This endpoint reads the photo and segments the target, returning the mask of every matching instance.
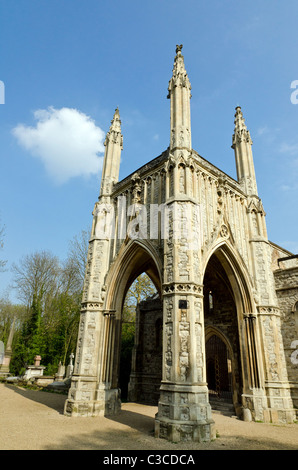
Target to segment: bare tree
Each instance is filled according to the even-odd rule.
[[[26,315],[26,308],[22,305],[16,305],[12,304],[9,300],[5,298],[1,298],[0,301],[0,340],[6,343],[11,328],[14,321],[16,322],[16,328],[21,324],[24,319]]]
[[[70,246],[68,256],[68,262],[69,268],[72,264],[73,269],[77,271],[81,280],[82,286],[84,281],[87,258],[88,250],[89,243],[90,231],[86,230],[82,230],[80,234],[74,237],[70,242]]]
[[[18,290],[19,298],[25,305],[30,306],[32,303],[34,298],[39,300],[39,302],[43,302],[47,294],[58,288],[57,283],[60,270],[58,258],[46,251],[39,252],[36,252],[21,259],[18,265],[14,264],[12,268],[14,275],[14,282],[13,287]]]

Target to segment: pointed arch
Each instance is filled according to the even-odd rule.
[[[226,336],[221,330],[216,327],[212,325],[210,325],[206,327],[205,332],[205,340],[206,342],[214,335],[219,337],[223,342],[226,346],[232,357],[233,355],[233,350],[231,344],[229,340]]]
[[[253,295],[253,290],[247,269],[240,255],[229,242],[229,239],[224,240],[219,238],[217,242],[209,252],[205,260],[204,277],[211,258],[219,263],[231,287],[230,291],[232,295],[234,303],[236,317],[231,317],[231,320],[237,318],[237,328],[234,322],[234,335],[237,340],[237,344],[233,345],[238,349],[238,364],[241,380],[238,380],[237,388],[239,392],[238,397],[238,404],[242,403],[239,395],[248,393],[251,388],[260,388],[263,383],[263,376],[259,373],[262,369],[261,365],[262,361],[258,328],[255,316],[257,312]],[[236,402],[236,397],[234,397],[234,407]]]
[[[233,404],[236,413],[238,413],[239,403],[238,405],[237,387],[235,375],[235,366],[236,360],[234,351],[229,339],[227,337],[220,329],[212,325],[207,325],[205,332],[205,336],[206,350],[208,341],[215,337],[219,339],[225,345],[226,349],[226,375],[229,384],[228,397],[231,393],[231,401]],[[208,358],[206,353],[206,363]]]
[[[102,349],[100,353],[102,356],[102,369],[100,373],[100,381],[112,389],[118,390],[118,379],[120,363],[121,333],[122,312],[123,306],[127,291],[135,279],[144,272],[149,276],[160,294],[161,290],[161,262],[154,248],[145,240],[130,240],[123,244],[116,259],[111,266],[106,281],[106,293],[103,313],[105,318],[105,325],[102,331]]]
[[[119,253],[110,270],[106,283],[106,289],[105,310],[114,310],[120,313],[121,312],[126,293],[130,286],[137,277],[144,272],[148,275],[154,284],[160,296],[161,294],[161,281],[162,263],[156,251],[152,245],[145,240],[131,240],[120,249]]]
[[[246,313],[255,312],[256,310],[250,278],[246,267],[241,257],[228,240],[219,239],[210,250],[205,259],[204,267],[202,277],[203,279],[209,261],[212,256],[216,256],[221,263],[229,279],[234,294],[236,306],[238,312]]]

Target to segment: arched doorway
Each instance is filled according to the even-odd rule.
[[[133,282],[128,291],[125,300],[122,313],[121,330],[121,348],[119,374],[119,386],[122,400],[157,405],[159,397],[159,390],[162,376],[162,306],[160,298],[152,281],[144,272]]]
[[[152,311],[146,311],[146,300],[141,296],[143,302],[139,303],[136,309],[134,342],[131,353],[128,354],[126,364],[121,353],[123,326],[123,313],[125,305],[125,300],[130,289],[139,278],[145,275],[155,287],[155,293],[156,299],[159,303],[159,317],[162,322],[162,309],[160,299],[161,285],[159,260],[151,246],[144,242],[137,240],[130,242],[119,255],[114,265],[108,282],[109,286],[106,305],[109,311],[115,312],[115,316],[113,334],[104,341],[105,358],[108,358],[110,375],[103,377],[106,386],[113,390],[123,388],[123,374],[125,378],[123,398],[132,401],[148,402],[150,390],[144,398],[144,377],[148,377],[150,382],[150,366],[154,363],[150,348],[153,342],[159,341],[159,355],[157,359],[161,364],[162,345],[160,332],[154,331],[161,328],[158,316]],[[157,385],[155,382],[155,395],[160,386],[161,376]],[[153,401],[157,404],[158,398]],[[154,329],[150,323],[154,323]]]
[[[240,317],[244,311],[244,302],[238,282],[223,251],[219,248],[209,259],[204,276],[204,311],[206,358],[206,375],[211,407],[216,408],[217,400],[232,405],[237,415],[241,416],[241,397],[244,388],[242,368],[241,333],[241,321]]]

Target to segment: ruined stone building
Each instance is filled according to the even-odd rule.
[[[136,336],[129,387],[129,399],[159,404],[155,422],[155,435],[176,442],[180,440],[209,441],[214,434],[212,414],[212,398],[218,396],[230,401],[239,419],[278,423],[289,423],[296,419],[295,408],[298,404],[298,258],[268,240],[264,209],[258,191],[254,167],[251,138],[240,107],[236,108],[232,141],[237,171],[237,181],[202,157],[192,148],[190,108],[191,86],[185,67],[182,46],[177,46],[172,76],[168,88],[170,104],[170,146],[158,156],[121,181],[118,180],[121,153],[123,142],[119,109],[116,110],[105,140],[105,154],[99,198],[94,207],[92,232],[90,238],[74,372],[64,413],[71,416],[109,415],[119,412],[121,399],[118,380],[121,330],[121,315],[125,296],[132,282],[145,271],[157,287],[158,297],[138,306]]]

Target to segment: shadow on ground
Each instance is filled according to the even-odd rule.
[[[40,403],[51,408],[55,410],[60,414],[63,414],[64,409],[64,405],[67,395],[48,392],[47,391],[35,390],[24,388],[18,386],[5,384],[5,388],[6,387],[25,398],[29,399],[35,402]]]
[[[112,416],[107,416],[106,418],[112,421],[123,425],[128,426],[140,432],[145,433],[149,435],[154,435],[154,426],[155,422],[154,417],[144,415],[144,414],[131,411],[127,410],[121,410],[119,414]]]
[[[232,418],[222,417],[218,424],[219,434],[218,438],[207,444],[202,444],[190,442],[174,443],[154,437],[154,420],[155,408],[151,407],[144,413],[137,407],[133,410],[122,409],[118,415],[104,418],[81,418],[67,419],[67,425],[64,416],[57,416],[57,424],[62,432],[62,436],[58,441],[54,432],[52,436],[47,428],[47,417],[45,415],[39,443],[42,450],[142,450],[166,450],[173,453],[178,450],[190,450],[194,451],[203,450],[297,450],[297,438],[295,442],[297,434],[296,425],[288,429],[286,439],[284,433],[288,427],[281,427],[276,434],[276,427],[263,427],[262,423],[256,423],[256,435],[245,436],[245,430],[242,422],[239,422],[239,434],[238,427],[232,430],[229,424]],[[28,400],[41,404],[56,411],[59,415],[63,415],[64,404],[67,397],[64,395],[27,389],[10,385],[5,385],[8,389]],[[81,429],[83,421],[90,424]],[[291,441],[288,437],[289,432],[293,433]],[[232,425],[235,428],[235,420]],[[265,434],[260,435],[260,431]]]
[[[277,441],[265,438],[261,439],[247,439],[239,436],[219,437],[215,440],[209,443],[196,443],[190,442],[174,443],[161,439],[157,439],[147,433],[136,432],[128,430],[95,430],[97,431],[88,432],[73,436],[73,435],[66,436],[60,441],[58,446],[45,445],[43,450],[98,450],[107,451],[105,450],[123,451],[136,450],[134,451],[164,450],[174,454],[178,451],[193,451],[193,452],[205,450],[260,450],[297,450],[297,446],[281,443]]]

